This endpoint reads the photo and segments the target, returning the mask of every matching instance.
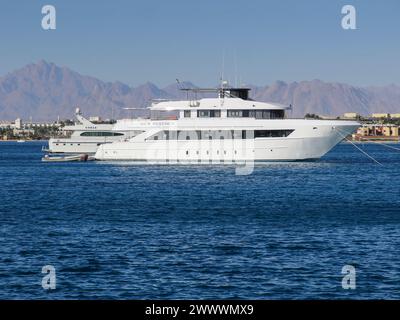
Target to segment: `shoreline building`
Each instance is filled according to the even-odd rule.
[[[399,125],[389,124],[379,124],[371,123],[369,124],[363,124],[357,131],[353,136],[353,140],[359,141],[376,140],[399,141],[399,133],[400,129]]]
[[[29,137],[33,136],[38,129],[43,128],[60,128],[61,124],[58,121],[53,123],[31,123],[33,122],[24,123],[21,118],[17,118],[14,122],[4,121],[0,121],[0,129],[5,130],[9,133],[2,135],[0,139],[5,140],[9,140],[10,136],[21,137]]]

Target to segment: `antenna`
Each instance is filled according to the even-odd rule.
[[[293,104],[292,102],[289,106],[289,107],[291,114],[291,118],[293,118]]]
[[[238,87],[238,75],[237,60],[237,54],[235,49],[234,61],[235,73],[235,86]]]
[[[225,52],[223,52],[222,57],[222,63],[221,76],[220,80],[221,82],[221,86],[223,85],[222,83],[224,80],[224,75],[225,59]]]

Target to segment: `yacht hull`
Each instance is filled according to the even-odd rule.
[[[238,139],[208,140],[161,140],[156,141],[137,138],[127,142],[118,142],[100,146],[95,155],[96,160],[124,160],[164,163],[228,163],[246,161],[291,161],[313,159],[319,159],[328,152],[348,135],[352,134],[359,126],[358,122],[335,121],[319,121],[297,120],[303,123],[289,137],[275,138]],[[289,127],[293,127],[292,120],[281,120],[288,122]]]

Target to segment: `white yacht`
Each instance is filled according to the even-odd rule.
[[[138,132],[121,129],[121,130],[114,131],[115,124],[96,124],[84,118],[79,108],[77,108],[75,113],[78,123],[71,126],[64,126],[63,131],[67,134],[71,134],[68,137],[52,138],[48,141],[49,148],[42,150],[51,153],[83,154],[94,154],[100,145],[114,142],[122,139],[126,139],[134,136]]]
[[[342,120],[323,120],[291,119],[287,118],[286,114],[290,107],[274,103],[257,102],[249,99],[249,88],[231,88],[223,86],[218,89],[184,89],[196,97],[183,101],[155,101],[150,108],[153,117],[149,119],[130,120],[129,122],[118,121],[114,129],[118,132],[127,129],[142,132],[127,140],[100,145],[95,155],[96,160],[131,160],[162,163],[228,163],[246,161],[285,161],[315,159],[320,158],[346,137],[351,134],[360,126],[359,122]],[[175,119],[167,118],[164,120],[153,116],[157,113],[171,113],[173,110],[179,116]],[[196,99],[197,94],[211,91],[217,93],[217,98],[208,98]]]

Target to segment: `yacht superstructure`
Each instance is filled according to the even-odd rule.
[[[274,103],[257,102],[250,99],[248,95],[250,89],[222,87],[218,89],[185,89],[195,94],[212,91],[218,94],[217,98],[190,99],[183,101],[155,101],[149,109],[153,112],[167,112],[176,111],[180,115],[175,119],[145,119],[133,120],[125,123],[121,121],[117,122],[115,130],[126,129],[142,132],[131,138],[99,146],[94,158],[101,160],[127,160],[164,162],[168,163],[175,162],[205,163],[245,161],[297,160],[314,159],[320,158],[346,137],[354,132],[360,125],[356,121],[291,119],[286,118],[286,113],[290,107]]]

